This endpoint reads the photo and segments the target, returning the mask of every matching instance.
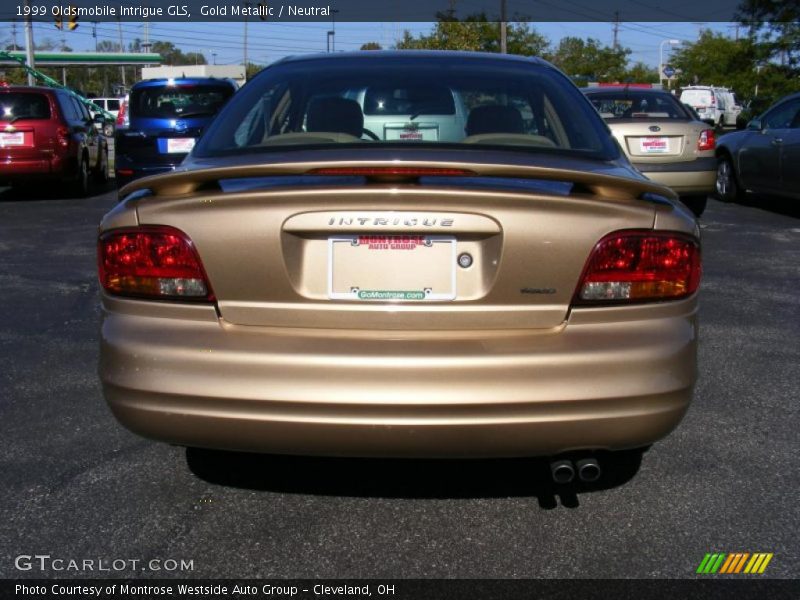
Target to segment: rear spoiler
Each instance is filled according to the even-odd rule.
[[[436,175],[509,178],[568,182],[574,184],[579,191],[599,196],[626,199],[638,199],[649,196],[677,199],[677,195],[667,187],[648,180],[638,180],[620,176],[587,171],[547,167],[473,163],[469,162],[394,161],[390,160],[370,161],[357,160],[351,161],[330,161],[296,162],[226,166],[213,168],[179,171],[141,178],[126,185],[120,190],[120,199],[140,190],[149,190],[153,196],[180,196],[205,191],[220,191],[219,180],[279,176],[296,176],[323,175],[351,170],[357,175],[365,171],[374,171],[368,178],[377,181],[409,181],[427,175]],[[417,174],[410,177],[395,175],[398,169]],[[387,176],[381,177],[380,170],[385,170]]]

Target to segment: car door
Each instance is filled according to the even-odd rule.
[[[800,98],[794,103],[798,109],[783,136],[781,146],[781,171],[782,175],[781,184],[782,189],[780,193],[800,198]]]
[[[99,136],[98,132],[94,126],[93,119],[86,106],[76,98],[72,96],[71,100],[75,103],[77,112],[80,120],[80,124],[84,137],[84,142],[89,154],[89,164],[90,168],[97,164],[99,140]]]
[[[781,163],[783,153],[782,147],[796,113],[800,108],[800,97],[777,105],[763,116],[761,120],[761,130],[750,136],[747,143],[740,150],[738,159],[740,180],[745,187],[754,191],[773,192],[780,190],[782,174]]]

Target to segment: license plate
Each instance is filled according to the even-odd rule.
[[[167,153],[189,153],[193,148],[195,144],[195,138],[167,138]]]
[[[640,143],[640,148],[642,153],[652,154],[667,153],[670,151],[669,144],[669,139],[665,137],[648,137],[646,138],[641,138]]]
[[[0,133],[0,146],[16,146],[24,144],[24,134],[21,132],[16,132],[14,133]]]
[[[328,295],[330,299],[394,302],[414,301],[419,302],[453,300],[456,295],[456,240],[453,236],[398,235],[377,235],[357,235],[333,236],[328,238]]]
[[[408,141],[438,141],[438,127],[433,126],[429,127],[386,126],[385,129],[385,140]]]

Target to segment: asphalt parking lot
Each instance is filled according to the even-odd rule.
[[[706,552],[772,552],[767,576],[789,578],[800,573],[800,519],[795,497],[800,485],[800,368],[800,211],[787,203],[754,199],[748,206],[711,202],[702,220],[705,264],[701,312],[700,378],[693,406],[679,429],[640,458],[619,467],[599,489],[561,492],[551,486],[540,462],[527,460],[450,462],[300,459],[194,452],[138,438],[118,425],[104,404],[96,376],[99,317],[94,241],[98,219],[115,203],[111,189],[84,200],[0,191],[0,283],[3,318],[0,322],[0,489],[0,578],[92,575],[15,568],[15,556],[41,553],[65,559],[192,560],[192,571],[121,571],[110,575],[130,577],[469,577],[476,578],[591,577],[691,578]]]

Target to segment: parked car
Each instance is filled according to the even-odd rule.
[[[99,372],[105,397],[117,418],[135,433],[181,445],[304,455],[446,457],[551,455],[553,478],[559,483],[600,478],[604,451],[646,447],[675,428],[688,408],[696,378],[697,308],[700,260],[698,224],[672,191],[634,170],[591,104],[565,75],[542,60],[496,54],[441,52],[361,52],[287,58],[265,68],[229,101],[178,170],[124,186],[121,203],[102,220],[98,246],[103,315]],[[347,96],[353,89],[421,89],[442,86],[468,107],[465,137],[369,136],[360,102]],[[416,121],[406,108],[398,122],[407,130]]]
[[[67,182],[77,195],[87,195],[92,175],[97,182],[105,182],[108,175],[108,147],[106,139],[96,131],[93,120],[85,106],[72,94],[65,90],[41,87],[13,86],[1,86],[0,91],[0,180],[15,185],[36,184],[50,181]]]
[[[713,193],[716,174],[715,133],[707,124],[699,120],[670,93],[659,90],[624,88],[584,88],[584,92],[609,126],[614,136],[634,165],[649,178],[672,188],[697,217],[705,210],[708,195]]]
[[[746,129],[721,136],[716,153],[718,158],[716,189],[718,196],[725,201],[741,200],[747,192],[767,194],[800,199],[800,106],[800,93],[785,96],[759,117],[749,122]]]
[[[226,79],[194,78],[154,79],[138,82],[132,87],[128,96],[121,105],[117,118],[115,140],[116,161],[115,166],[117,183],[119,187],[139,177],[171,171],[182,161],[191,150],[202,131],[236,90],[236,84]]]

